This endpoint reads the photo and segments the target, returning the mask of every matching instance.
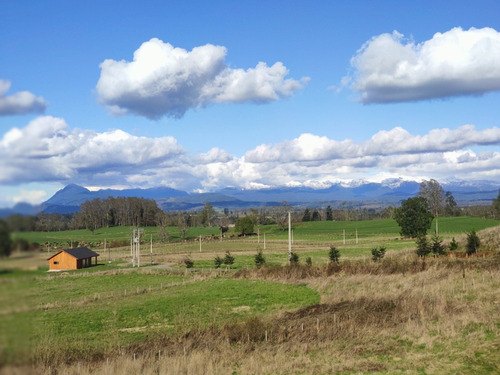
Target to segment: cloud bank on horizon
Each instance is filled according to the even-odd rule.
[[[155,119],[165,116],[181,118],[187,110],[194,108],[202,108],[214,103],[241,103],[245,102],[266,103],[291,95],[307,83],[308,77],[297,80],[285,77],[290,73],[280,61],[270,66],[261,61],[255,67],[246,70],[230,68],[225,62],[227,51],[225,47],[208,44],[194,48],[190,51],[176,47],[157,38],[153,38],[140,46],[134,53],[133,61],[129,62],[123,60],[119,61],[108,59],[100,64],[101,74],[96,87],[100,103],[108,107],[114,115],[133,114]]]
[[[216,147],[206,153],[193,155],[188,152],[172,137],[147,138],[134,136],[121,130],[98,132],[87,130],[71,129],[63,119],[46,116],[37,118],[21,129],[13,128],[0,139],[0,184],[10,184],[43,181],[57,181],[65,184],[76,183],[87,186],[134,186],[143,187],[166,186],[191,191],[207,191],[230,186],[250,188],[262,188],[276,186],[305,186],[319,188],[329,186],[334,183],[363,178],[379,182],[389,178],[419,179],[425,176],[453,179],[457,175],[465,175],[473,179],[500,179],[500,151],[473,152],[473,146],[500,145],[500,128],[494,127],[478,131],[473,125],[465,125],[455,129],[435,129],[424,135],[415,135],[398,126],[389,131],[378,131],[369,139],[360,143],[348,139],[336,140],[308,133],[303,134],[297,138],[277,144],[261,145],[238,157]]]
[[[417,44],[395,30],[392,34],[383,34],[373,37],[363,45],[350,62],[355,72],[350,76],[344,77],[344,83],[360,94],[359,101],[365,104],[416,101],[467,95],[481,95],[488,92],[500,90],[500,32],[490,28],[464,30],[458,27],[443,33],[436,33],[432,39]]]

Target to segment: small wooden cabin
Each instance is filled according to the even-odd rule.
[[[60,251],[54,255],[48,258],[49,264],[49,270],[60,270],[79,269],[92,266],[92,258],[95,258],[95,264],[97,264],[97,257],[100,255],[86,247],[79,247],[75,248],[65,249]]]

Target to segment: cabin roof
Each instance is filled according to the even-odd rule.
[[[76,248],[71,248],[62,250],[55,254],[49,258],[47,259],[49,260],[62,252],[65,252],[69,254],[77,259],[83,259],[100,256],[99,255],[99,254],[86,247],[80,247]]]

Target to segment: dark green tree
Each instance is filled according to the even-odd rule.
[[[321,221],[321,216],[318,210],[315,209],[312,214],[311,220],[314,221]]]
[[[457,216],[461,213],[458,207],[454,197],[451,192],[447,191],[445,194],[445,214],[448,216]]]
[[[378,246],[380,247],[376,247],[371,250],[372,256],[372,260],[375,262],[379,261],[381,259],[385,256],[386,248],[385,246]]]
[[[245,217],[237,219],[235,225],[235,230],[236,232],[241,234],[242,235],[248,235],[254,233],[254,223],[251,217],[247,216],[245,216]]]
[[[12,246],[12,241],[10,236],[10,232],[7,224],[4,220],[0,220],[0,257],[7,257],[11,254]]]
[[[433,216],[429,209],[427,201],[424,197],[414,197],[403,201],[400,207],[395,210],[394,218],[402,230],[400,232],[402,236],[414,238],[421,236],[425,236],[432,223]]]
[[[218,256],[217,255],[214,259],[214,264],[215,268],[220,268],[224,261],[224,259]]]
[[[480,246],[480,241],[479,237],[474,229],[469,233],[467,233],[467,238],[466,253],[469,255],[476,253]]]
[[[292,252],[289,257],[290,265],[298,265],[299,261],[299,255],[297,253],[293,252]]]
[[[302,222],[307,222],[311,221],[311,212],[309,208],[306,208],[304,212],[304,214],[302,218]]]
[[[416,241],[417,245],[417,249],[416,253],[418,257],[423,258],[424,258],[431,253],[431,246],[428,241],[427,236],[419,236]]]
[[[455,239],[455,237],[453,237],[452,240],[449,245],[449,250],[452,251],[457,250],[458,248],[458,244]]]
[[[210,228],[212,220],[216,213],[211,203],[210,202],[206,202],[203,208],[200,213],[201,224],[204,226],[209,226]]]
[[[340,253],[340,251],[334,246],[330,246],[329,255],[329,259],[331,263],[339,263]]]
[[[444,244],[443,246],[442,241],[438,236],[434,235],[431,240],[431,249],[433,254],[438,255],[442,255],[446,254]]]
[[[230,266],[235,263],[234,262],[235,258],[231,255],[229,251],[226,251],[226,254],[223,260],[223,263],[228,266]]]
[[[255,264],[257,268],[260,268],[265,265],[266,261],[264,256],[263,255],[262,250],[259,250],[257,254],[255,256],[254,261],[255,259]]]
[[[333,221],[333,214],[332,209],[330,205],[328,205],[326,209],[326,221]]]
[[[11,249],[18,251],[27,251],[30,249],[30,245],[28,241],[22,238],[17,238],[12,242],[11,247]]]
[[[493,200],[492,205],[492,207],[495,213],[495,216],[496,218],[500,218],[500,189],[497,198]]]
[[[187,256],[187,257],[184,258],[184,263],[187,269],[188,268],[192,268],[194,266],[194,262],[191,258]]]

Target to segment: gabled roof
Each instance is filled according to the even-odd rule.
[[[65,252],[69,254],[77,259],[83,259],[87,258],[96,257],[100,255],[86,247],[77,247],[79,248],[75,248],[65,249],[61,251],[60,251],[49,258],[47,259],[49,260],[62,252]]]

